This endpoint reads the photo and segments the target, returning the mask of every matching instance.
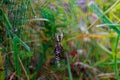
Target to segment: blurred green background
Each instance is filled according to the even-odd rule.
[[[120,13],[119,15],[120,9],[120,0],[0,0],[0,80],[118,80],[120,79],[119,75],[120,53],[119,37],[120,33],[119,26],[120,28]],[[63,38],[60,44],[63,48],[63,50],[60,54],[61,56],[59,60],[60,67],[59,68],[56,58],[55,60],[56,54],[54,51],[56,47],[57,43],[56,44],[55,38],[59,34],[63,34]]]

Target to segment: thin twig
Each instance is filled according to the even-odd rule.
[[[48,70],[49,73],[53,74],[53,76],[57,79],[55,80],[59,80],[56,74],[51,70],[50,70],[45,66],[43,67],[47,70]]]
[[[14,77],[16,73],[15,72],[13,73],[12,74],[9,80],[13,80]]]
[[[27,78],[27,80],[30,80],[26,70],[19,56],[18,57],[19,61],[24,71]]]
[[[109,78],[107,79],[111,78],[114,78],[115,80],[115,74],[113,73],[103,73],[96,75],[101,78]]]

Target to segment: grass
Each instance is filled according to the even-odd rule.
[[[114,49],[113,54],[116,54],[113,56],[114,62],[114,67],[116,78],[117,79],[119,79],[119,71],[117,61],[117,49],[119,41],[119,35],[116,39],[116,43]]]
[[[1,80],[6,78],[5,77],[4,71],[2,58],[1,53],[0,54],[0,73],[1,77],[0,78]]]
[[[0,80],[2,80],[10,78],[16,80],[24,79],[27,80],[44,80],[42,79],[49,80],[88,80],[119,80],[119,60],[120,56],[119,43],[119,34],[120,36],[119,23],[120,19],[119,18],[120,15],[118,14],[120,10],[119,5],[120,0],[104,0],[105,2],[101,1],[91,2],[87,0],[83,0],[81,3],[82,0],[43,0],[23,0],[19,1],[15,0],[2,0],[0,3],[0,61]],[[64,35],[61,45],[64,49],[64,51],[60,57],[60,62],[61,66],[57,67],[55,56],[54,50],[56,46],[56,41],[54,37],[56,33],[63,33]]]

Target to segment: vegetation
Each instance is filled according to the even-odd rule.
[[[120,48],[119,42],[120,38],[120,31],[119,27],[120,19],[119,20],[120,14],[119,15],[120,7],[120,0],[0,0],[0,80],[120,80],[119,63],[120,65],[120,52],[119,48]]]

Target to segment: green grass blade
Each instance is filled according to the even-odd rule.
[[[4,21],[5,19],[6,25],[7,33],[9,37],[11,36],[10,31],[12,29],[12,25],[10,24],[9,20],[6,15],[3,11],[4,10],[0,9],[0,13],[2,14]]]
[[[71,69],[69,61],[68,54],[66,53],[67,60],[67,64],[69,76],[69,80],[73,80],[72,75]]]
[[[5,78],[4,70],[3,66],[3,62],[1,52],[0,53],[0,80],[4,80]]]
[[[16,38],[19,43],[21,43],[21,45],[25,47],[28,52],[30,52],[30,47],[17,36],[15,35]]]
[[[101,44],[99,43],[96,44],[109,55],[112,56],[112,52],[110,51],[105,47]]]
[[[90,2],[89,5],[89,6],[97,15],[105,24],[112,24],[112,23],[107,16],[105,16],[101,10],[96,6],[94,2]],[[116,27],[109,25],[108,26],[109,28],[115,30],[113,31],[117,32],[118,35],[120,35],[120,29],[119,31]]]
[[[14,50],[13,57],[15,69],[16,74],[20,77],[21,73],[20,66],[18,65],[20,65],[18,57],[20,50],[19,49],[17,37],[15,36],[13,39]]]
[[[119,80],[119,71],[117,61],[117,49],[119,41],[119,35],[116,40],[116,41],[113,53],[114,54],[116,55],[113,55],[114,63],[114,67],[115,73],[117,80]]]
[[[10,30],[12,29],[12,26],[7,17],[1,9],[0,10],[1,11],[3,16],[5,20],[7,25],[7,29]],[[16,36],[17,40],[29,51],[30,51],[30,49],[28,45],[24,43],[21,39]],[[12,33],[10,34],[14,36],[14,34]],[[8,32],[10,32],[9,30]]]
[[[12,25],[10,24],[9,20],[6,15],[1,8],[0,10],[2,14],[4,19],[5,19],[7,26],[9,30],[12,29]]]
[[[32,12],[35,17],[37,16],[35,11],[32,5],[32,1],[30,0],[29,0],[30,5],[32,9]]]
[[[120,27],[120,24],[99,24],[101,25],[97,25],[96,27],[100,27],[107,26],[119,27]]]

